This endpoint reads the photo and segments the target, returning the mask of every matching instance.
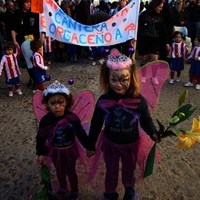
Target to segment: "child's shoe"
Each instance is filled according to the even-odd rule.
[[[125,189],[125,193],[123,199],[124,200],[135,200],[135,191],[133,187],[126,187]]]
[[[18,95],[22,95],[23,94],[21,90],[22,89],[17,89],[16,91]]]
[[[114,192],[112,193],[104,193],[104,195],[103,200],[118,200],[118,196],[119,197],[118,193]]]
[[[180,80],[177,76],[176,81],[177,83],[181,81]]]
[[[13,97],[13,91],[9,91],[9,92],[8,96],[11,97]]]
[[[174,80],[172,79],[170,79],[169,83],[172,84],[174,84]]]
[[[96,65],[96,61],[93,61],[92,64],[92,66],[95,66]]]
[[[97,61],[100,63],[98,64],[102,65],[103,64],[105,60],[103,59],[101,59]]]
[[[196,85],[195,89],[200,90],[200,84],[196,84]]]
[[[159,83],[158,79],[156,78],[158,77],[153,77],[152,80],[153,84],[158,85]]]
[[[72,192],[74,191],[70,192],[70,200],[78,200],[79,198],[79,192],[77,191]]]
[[[193,83],[189,82],[184,85],[186,87],[193,87]]]

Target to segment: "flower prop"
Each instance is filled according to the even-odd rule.
[[[177,147],[184,149],[189,148],[194,144],[197,142],[200,142],[200,117],[199,119],[193,118],[192,130],[191,128],[191,130],[186,132],[182,134],[178,134],[177,136],[179,139],[180,140],[178,144],[177,143]]]
[[[49,170],[47,166],[46,165],[42,165],[41,170],[41,175],[43,186],[42,190],[37,194],[34,196],[29,198],[29,200],[56,200],[55,196],[52,193],[51,179],[51,175]]]
[[[200,119],[194,118],[193,121],[192,127],[190,131],[187,131],[177,126],[178,125],[186,120],[190,117],[192,116],[196,109],[192,104],[188,103],[184,104],[188,96],[188,91],[184,91],[180,96],[178,102],[178,107],[175,111],[171,116],[167,123],[163,124],[157,118],[157,122],[159,126],[159,132],[161,141],[162,139],[170,136],[174,136],[178,138],[179,142],[177,143],[177,147],[184,149],[190,148],[192,146],[197,142],[200,142]],[[152,148],[148,155],[144,173],[144,177],[146,177],[152,174],[153,170],[154,160],[156,147],[156,143],[155,143]]]
[[[178,102],[178,108],[172,115],[168,122],[167,129],[157,118],[157,121],[159,125],[159,131],[161,139],[162,139],[169,136],[175,136],[180,139],[181,144],[187,138],[191,138],[192,142],[193,143],[187,146],[190,147],[197,141],[198,135],[200,136],[200,129],[199,120],[195,118],[194,117],[192,129],[191,131],[187,131],[178,127],[177,125],[183,122],[189,118],[195,112],[196,108],[191,104],[190,103],[184,104],[188,96],[188,91],[184,91],[180,96]]]

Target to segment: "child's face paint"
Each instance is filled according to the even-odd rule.
[[[130,70],[129,68],[125,68],[127,69],[119,70],[114,70],[110,69],[109,81],[110,85],[110,86],[113,90],[115,92],[122,95],[126,93],[130,86],[131,77]]]
[[[54,94],[56,95],[51,96],[48,101],[48,106],[50,110],[56,117],[61,116],[63,116],[65,112],[65,109],[67,105],[67,102],[64,96],[58,94]]]

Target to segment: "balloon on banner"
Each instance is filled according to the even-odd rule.
[[[67,82],[69,85],[73,85],[74,83],[74,79],[72,78],[68,80],[67,81]]]
[[[129,55],[133,55],[135,51],[133,47],[129,47],[128,50]]]

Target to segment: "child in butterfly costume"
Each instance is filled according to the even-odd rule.
[[[60,186],[59,193],[64,199],[67,192],[67,184],[66,177],[68,177],[71,189],[70,195],[70,199],[78,199],[78,179],[76,171],[76,161],[79,157],[79,153],[75,136],[77,136],[82,145],[85,147],[87,143],[87,136],[81,124],[79,117],[74,113],[69,110],[72,105],[72,96],[70,92],[66,86],[56,81],[47,87],[47,89],[43,91],[43,100],[47,105],[50,112],[45,115],[41,120],[39,126],[39,130],[36,139],[36,149],[39,163],[42,164],[45,162],[45,156],[50,157],[54,165],[56,170],[57,176]]]
[[[89,134],[89,142],[87,152],[88,157],[94,156],[96,148],[95,146],[102,128],[104,125],[103,133],[102,146],[101,146],[103,153],[106,169],[104,200],[117,200],[119,195],[116,191],[118,179],[119,165],[119,161],[121,158],[122,166],[122,182],[125,189],[123,200],[133,200],[135,197],[135,193],[134,186],[135,182],[134,171],[136,169],[139,136],[139,124],[151,138],[154,141],[159,142],[159,136],[155,126],[154,125],[148,109],[147,103],[145,99],[139,92],[139,83],[137,79],[136,68],[129,57],[122,55],[116,50],[112,50],[106,62],[102,66],[100,76],[100,84],[105,93],[97,101],[91,123]]]

